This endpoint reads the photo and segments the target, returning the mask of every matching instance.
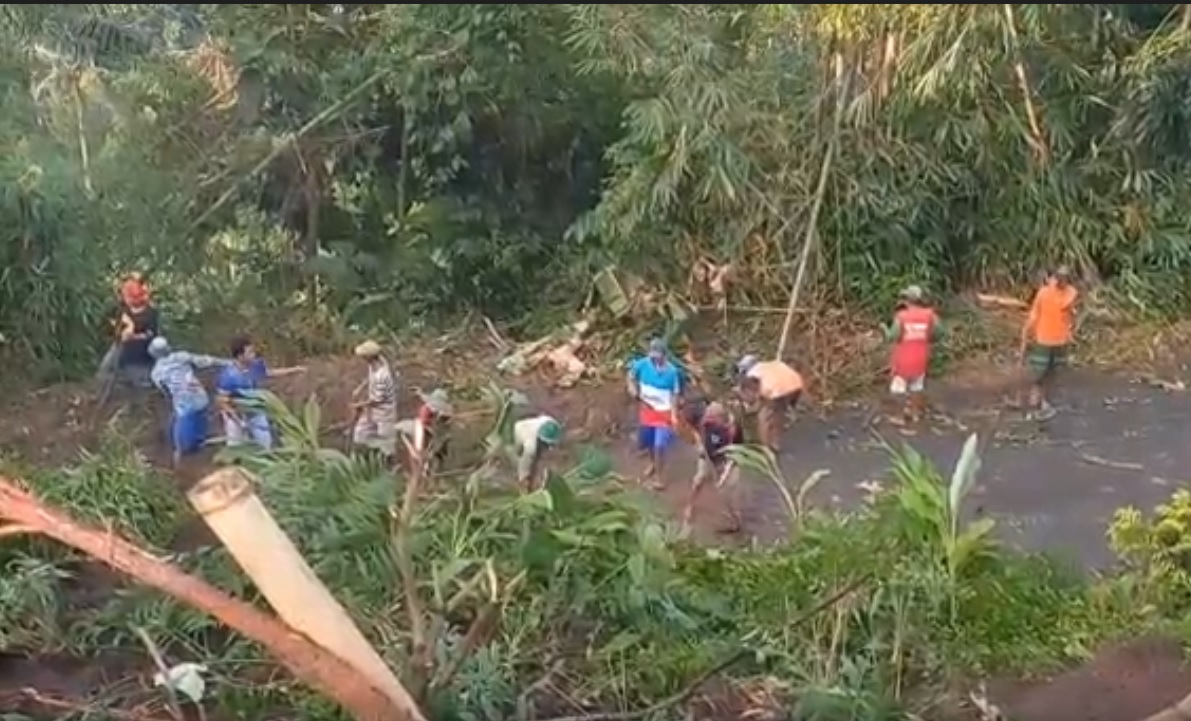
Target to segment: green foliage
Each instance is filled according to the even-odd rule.
[[[676,541],[673,525],[658,518],[643,495],[581,470],[550,477],[543,489],[519,496],[510,481],[478,475],[461,483],[430,478],[407,535],[432,652],[427,708],[438,718],[507,719],[527,704],[549,704],[555,692],[594,707],[638,707],[674,693],[711,665],[743,648],[751,653],[729,673],[774,679],[798,698],[796,718],[894,718],[914,709],[919,690],[954,676],[1046,667],[1082,655],[1106,638],[1143,627],[1151,618],[1116,586],[1095,586],[1044,561],[999,550],[956,518],[976,465],[974,442],[965,450],[949,488],[930,464],[908,450],[895,457],[893,488],[850,514],[811,512],[804,502],[816,476],[789,500],[799,520],[795,542],[767,548],[706,549]],[[395,668],[411,668],[410,623],[397,557],[394,506],[402,498],[406,479],[367,460],[316,445],[317,405],[291,409],[268,397],[265,404],[281,429],[279,448],[236,458],[257,479],[257,492],[315,570]],[[281,707],[310,719],[335,717],[324,702],[282,680],[259,684],[262,652],[212,620],[148,589],[115,584],[83,605],[71,603],[84,579],[78,559],[37,546],[13,545],[0,586],[3,649],[66,649],[85,654],[140,647],[132,628],[148,628],[172,658],[208,664],[213,702],[231,714],[260,715]],[[162,548],[185,519],[175,496],[163,494],[161,480],[111,445],[69,473],[34,477],[35,486],[76,513]],[[171,559],[230,593],[260,604],[255,590],[222,548],[186,544]],[[732,452],[740,464],[769,468],[772,484],[787,485],[765,455],[745,446]],[[523,691],[549,672],[554,692],[524,698]],[[844,589],[852,589],[827,610],[805,619],[806,611]],[[493,620],[474,648],[463,640],[481,619]],[[504,407],[509,395],[493,392],[493,401]]]
[[[1138,509],[1131,506],[1117,510],[1108,531],[1108,537],[1112,550],[1135,571],[1138,584],[1135,591],[1139,599],[1168,611],[1185,611],[1191,602],[1191,492],[1178,489],[1167,503],[1158,506],[1149,519]]]

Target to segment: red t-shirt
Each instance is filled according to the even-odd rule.
[[[932,309],[924,307],[908,307],[895,314],[895,321],[900,329],[900,335],[894,342],[891,360],[891,370],[894,376],[909,379],[915,379],[926,375],[929,365],[932,338],[938,318]]]

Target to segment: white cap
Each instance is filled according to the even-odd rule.
[[[737,369],[738,373],[748,373],[753,367],[759,363],[759,359],[756,355],[748,354],[741,358],[737,363]]]
[[[150,342],[148,348],[149,355],[155,358],[161,358],[170,353],[170,345],[167,339],[163,336],[155,336]]]

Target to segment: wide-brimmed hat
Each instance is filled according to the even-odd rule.
[[[539,441],[547,445],[556,446],[561,442],[563,431],[562,425],[556,420],[552,418],[542,424],[537,431],[537,437]]]
[[[382,350],[379,344],[375,341],[370,339],[364,341],[355,347],[354,354],[359,357],[369,359],[375,358],[381,355]]]
[[[419,392],[419,396],[423,403],[435,414],[448,416],[453,414],[453,407],[450,401],[448,392],[444,389],[439,388],[427,394]]]

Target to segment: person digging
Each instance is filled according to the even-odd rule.
[[[737,364],[737,391],[746,408],[757,409],[757,424],[759,440],[777,456],[780,452],[780,444],[788,414],[795,408],[802,394],[804,386],[802,375],[781,360],[761,361],[754,355],[746,355]]]
[[[122,289],[123,308],[118,323],[118,335],[119,349],[117,362],[119,377],[134,388],[152,388],[150,376],[155,361],[149,352],[149,344],[159,333],[159,316],[156,308],[152,305],[147,287],[143,284],[128,281]]]
[[[445,462],[448,451],[448,434],[454,411],[446,389],[437,389],[428,394],[418,394],[422,401],[415,418],[402,420],[397,425],[397,432],[406,439],[406,443],[411,450],[412,463],[421,463],[424,474],[430,475]]]
[[[354,355],[366,364],[367,376],[361,388],[366,393],[362,400],[353,403],[354,421],[352,427],[352,440],[354,445],[372,449],[380,453],[388,463],[396,459],[398,386],[395,376],[378,343],[368,339],[354,349]]]
[[[721,403],[713,402],[706,406],[699,418],[690,418],[699,433],[700,445],[696,469],[682,519],[683,527],[689,529],[699,493],[710,483],[715,483],[717,488],[728,488],[725,500],[726,523],[719,531],[727,533],[739,531],[742,526],[739,480],[735,464],[727,455],[726,450],[729,446],[744,444],[742,429],[736,418]]]
[[[917,285],[911,285],[902,291],[899,306],[890,325],[886,330],[886,339],[892,343],[890,363],[891,378],[889,392],[895,403],[901,401],[900,417],[896,415],[889,417],[895,424],[916,423],[922,419],[926,410],[926,382],[932,351],[932,345],[939,340],[942,330],[936,312],[926,304],[924,289]]]
[[[559,421],[545,413],[517,421],[513,426],[513,453],[516,458],[517,475],[518,483],[523,492],[532,492],[542,485],[544,473],[543,460],[547,452],[558,447],[562,441],[563,427]]]
[[[1056,412],[1048,396],[1053,387],[1055,377],[1068,362],[1068,348],[1074,337],[1075,325],[1075,309],[1079,291],[1070,283],[1071,272],[1067,266],[1061,266],[1050,274],[1035,296],[1022,329],[1018,360],[1026,369],[1029,386],[1026,407],[1036,420],[1046,420],[1054,416]],[[1018,405],[1023,405],[1019,396]]]

